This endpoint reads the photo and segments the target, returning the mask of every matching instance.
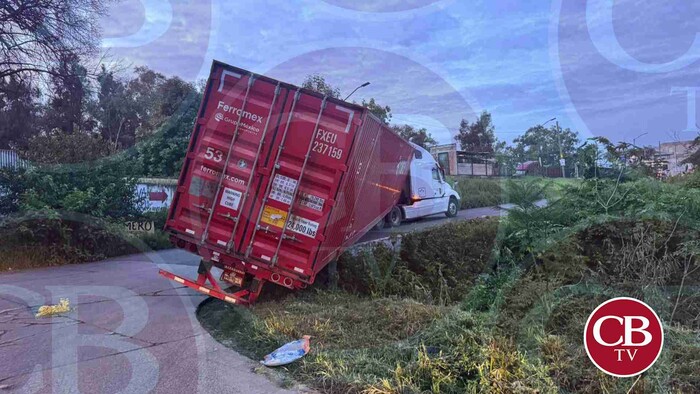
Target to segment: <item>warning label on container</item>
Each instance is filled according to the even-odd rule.
[[[299,234],[307,236],[313,238],[315,238],[318,230],[319,224],[318,222],[312,221],[305,218],[293,215],[291,220],[287,223],[287,229]]]
[[[271,206],[266,205],[263,210],[260,222],[268,224],[281,228],[283,227],[286,221],[287,216],[287,212],[276,208]]]
[[[287,230],[313,238],[315,238],[319,227],[319,223],[302,217],[292,215],[291,220],[287,224]],[[284,226],[287,218],[287,212],[271,206],[266,205],[263,210],[260,222],[281,228]]]
[[[241,201],[242,193],[236,190],[229,188],[225,188],[221,198],[220,205],[234,210],[237,210]]]
[[[317,196],[300,191],[299,196],[299,201],[300,205],[304,206],[317,211],[322,212],[325,199]]]
[[[294,193],[297,186],[297,180],[284,176],[280,174],[276,174],[274,179],[270,193],[269,198],[286,204],[291,204]]]

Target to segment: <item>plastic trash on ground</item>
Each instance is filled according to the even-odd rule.
[[[70,311],[70,307],[69,300],[63,298],[59,300],[59,304],[55,305],[46,305],[42,306],[38,309],[38,313],[36,315],[37,318],[42,317],[47,317],[63,313],[66,313]]]
[[[293,362],[299,359],[305,355],[310,351],[310,344],[309,342],[310,336],[306,335],[300,339],[286,344],[269,354],[265,356],[261,364],[270,367],[285,365]]]

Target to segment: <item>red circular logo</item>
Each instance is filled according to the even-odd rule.
[[[645,303],[633,298],[621,297],[609,300],[598,306],[589,317],[584,330],[584,346],[589,357],[594,364],[605,373],[618,377],[629,377],[637,375],[649,369],[659,357],[663,346],[664,336],[661,322],[657,314]]]

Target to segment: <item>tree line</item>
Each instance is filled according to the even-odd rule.
[[[137,171],[143,175],[176,176],[182,162],[202,92],[201,87],[177,77],[167,77],[146,67],[138,67],[128,70],[123,67],[107,67],[103,59],[98,59],[100,36],[99,19],[105,15],[110,0],[8,0],[0,3],[0,148],[14,148],[33,162],[54,164],[87,161],[131,149],[131,160],[139,164]],[[581,141],[575,131],[539,125],[531,127],[509,145],[497,139],[491,113],[484,111],[472,121],[463,118],[455,139],[463,150],[473,154],[494,157],[501,166],[514,168],[517,163],[536,160],[544,166],[557,165],[561,156],[567,158],[567,166],[580,165],[590,167],[599,162],[601,154],[612,161],[633,157],[644,159],[650,155],[650,150],[621,144],[615,145],[603,139]],[[391,108],[371,98],[357,103],[367,108],[402,137],[426,148],[438,143],[427,129],[407,124],[392,124]],[[311,74],[303,81],[302,86],[341,99],[341,90],[330,85],[322,75]]]

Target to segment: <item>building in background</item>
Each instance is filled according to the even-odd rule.
[[[698,148],[693,146],[693,140],[689,141],[681,141],[660,143],[658,150],[657,155],[663,158],[667,163],[667,176],[673,176],[691,172],[693,171],[693,165],[688,163],[682,163]]]
[[[436,160],[445,171],[447,175],[480,176],[500,176],[499,169],[495,159],[493,153],[477,153],[457,150],[457,143],[432,146],[429,150]]]

